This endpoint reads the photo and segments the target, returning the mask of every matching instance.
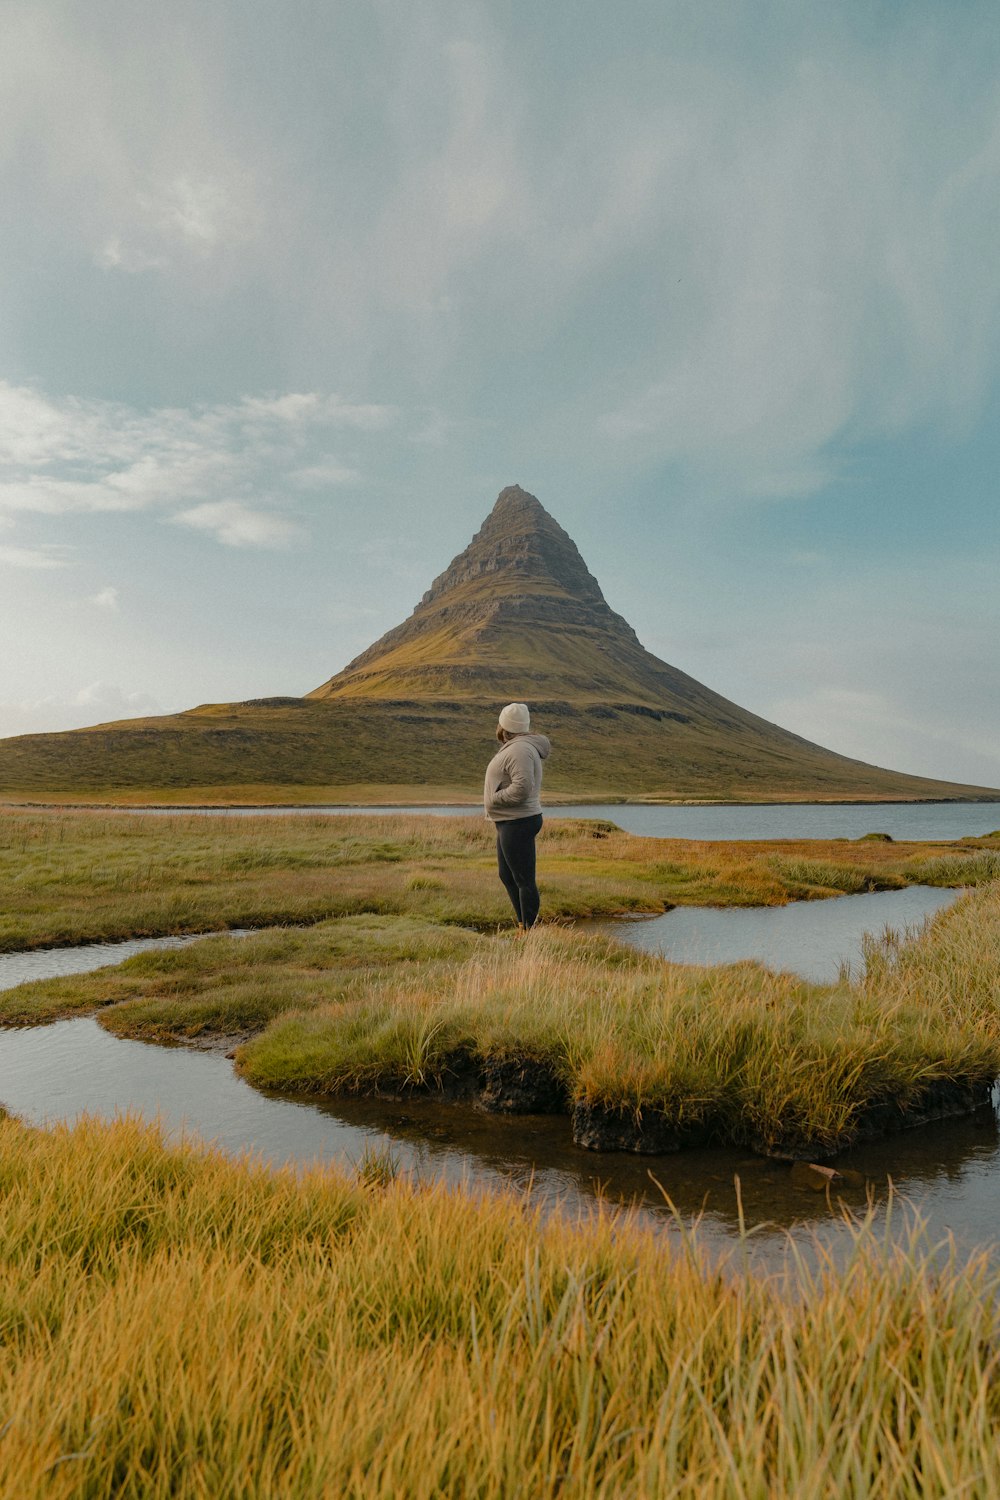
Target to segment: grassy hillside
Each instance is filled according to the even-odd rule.
[[[69,733],[23,736],[0,741],[0,796],[13,800],[145,800],[266,803],[323,801],[392,802],[478,799],[484,766],[493,752],[497,699],[463,701],[335,699],[325,700],[279,699],[266,703],[210,705],[183,714],[111,724]],[[628,798],[735,801],[980,799],[1000,796],[992,789],[907,776],[836,755],[789,735],[779,740],[761,720],[717,726],[634,705],[533,703],[536,726],[552,738],[555,751],[546,769],[547,794],[594,801]]]

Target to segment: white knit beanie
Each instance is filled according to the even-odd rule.
[[[499,727],[510,733],[516,734],[528,732],[530,727],[530,718],[528,706],[523,703],[512,703],[503,708],[499,716]]]

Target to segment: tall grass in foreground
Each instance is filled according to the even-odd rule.
[[[403,1497],[469,1496],[594,1497],[861,1497],[1000,1496],[999,1274],[982,1261],[935,1257],[917,1230],[896,1246],[869,1225],[856,1230],[846,1265],[795,1266],[770,1281],[713,1272],[693,1242],[674,1250],[634,1225],[543,1222],[515,1202],[316,1172],[302,1179],[159,1143],[155,1132],[130,1122],[36,1132],[0,1120],[0,1255],[0,1492],[26,1500],[42,1497]]]

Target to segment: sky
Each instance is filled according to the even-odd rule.
[[[4,0],[0,39],[0,737],[259,696],[308,693],[406,614],[481,523],[504,485],[533,492],[574,538],[608,598],[652,651],[745,707],[836,750],[901,770],[1000,787],[1000,11],[993,0],[625,0],[566,0],[215,0],[138,6],[127,0]]]

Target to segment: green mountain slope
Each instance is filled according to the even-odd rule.
[[[0,794],[8,797],[202,801],[398,801],[475,796],[491,749],[498,708],[513,698],[530,702],[536,724],[556,745],[545,779],[549,793],[595,800],[619,797],[742,800],[991,799],[994,790],[909,776],[842,757],[759,718],[644,650],[628,622],[611,610],[573,541],[535,498],[516,486],[505,489],[475,539],[435,581],[411,616],[308,696],[205,706],[176,715],[0,741]]]

